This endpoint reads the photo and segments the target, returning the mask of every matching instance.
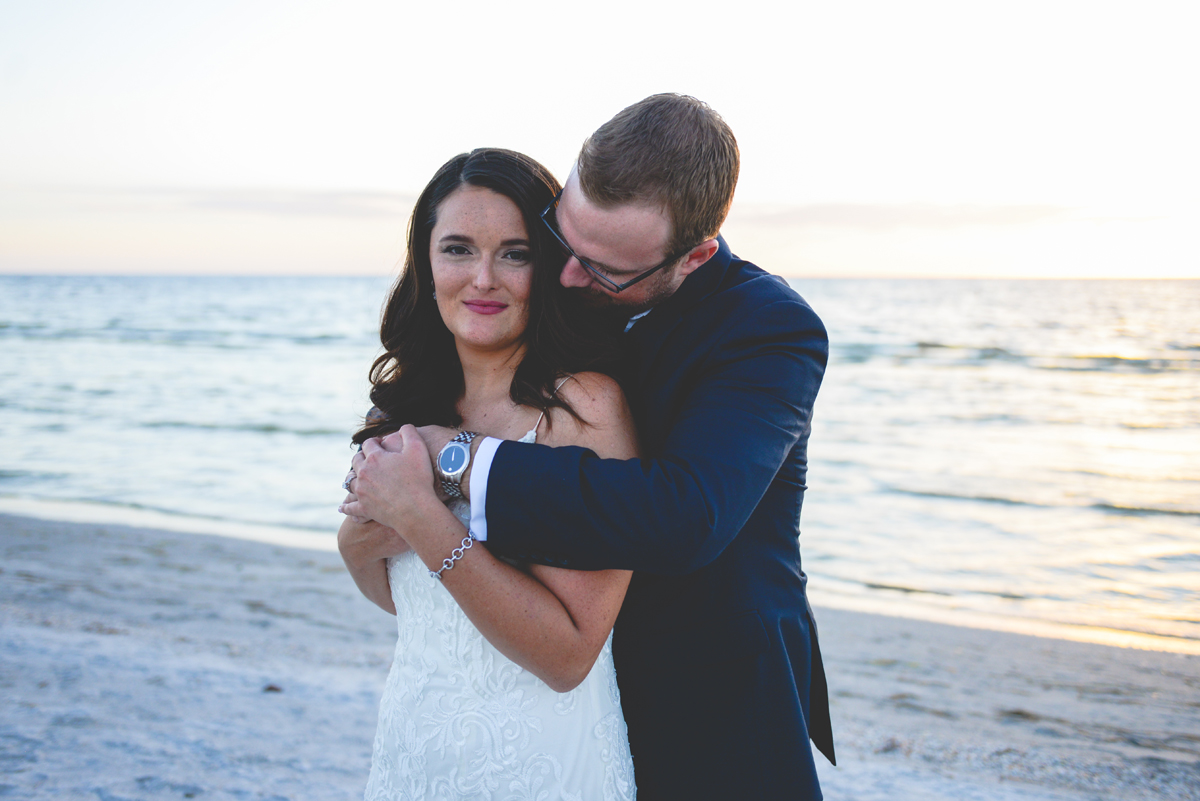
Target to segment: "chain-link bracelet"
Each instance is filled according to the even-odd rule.
[[[429,575],[435,579],[442,580],[442,572],[448,570],[453,569],[454,563],[463,557],[464,553],[472,547],[475,541],[473,535],[468,531],[467,535],[462,541],[460,546],[452,551],[450,557],[443,560],[442,566],[438,571],[429,570]]]

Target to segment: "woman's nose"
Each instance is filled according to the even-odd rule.
[[[478,289],[489,289],[495,286],[495,269],[490,259],[483,259],[480,263],[475,273],[472,284]]]

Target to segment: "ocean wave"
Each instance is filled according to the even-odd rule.
[[[42,325],[19,325],[15,326],[0,326],[0,340],[47,342],[94,342],[124,344],[147,344],[179,347],[198,346],[240,350],[258,348],[266,344],[277,343],[302,346],[322,346],[366,341],[363,337],[340,334],[322,334],[300,335],[287,332],[201,329],[132,328],[125,327],[81,328],[52,328]]]
[[[1182,553],[1156,557],[1157,560],[1172,563],[1176,562],[1193,563],[1200,563],[1200,553],[1194,552],[1186,552]]]
[[[1186,423],[1179,425],[1171,425],[1151,423],[1133,422],[1123,421],[1115,424],[1122,429],[1132,431],[1146,431],[1169,430],[1174,430],[1182,428],[1193,428],[1193,426]]]
[[[890,487],[890,491],[900,494],[905,495],[938,499],[988,503],[1015,506],[1020,506],[1044,508],[1053,508],[1057,505],[1042,504],[1030,501],[998,496],[979,495],[921,490],[914,490],[895,487]]]
[[[1064,503],[1059,504],[1038,502],[1010,497],[910,489],[891,487],[890,491],[898,494],[929,498],[1049,509],[1064,508],[1088,508],[1104,512],[1133,515],[1162,515],[1192,517],[1200,517],[1200,510],[1150,506],[1134,506],[1111,502],[1080,503],[1076,504]]]
[[[1191,371],[1200,369],[1200,359],[1168,358],[1164,357],[1142,358],[1101,355],[1073,355],[1069,356],[1035,357],[1030,358],[1030,366],[1037,369],[1048,370],[1060,370],[1076,372],[1110,372],[1148,374],[1179,371]]]
[[[974,594],[984,595],[999,598],[1006,600],[1029,600],[1033,597],[1025,594],[1000,591],[977,590]]]
[[[154,429],[182,429],[216,431],[229,431],[247,433],[283,433],[301,436],[320,436],[345,435],[349,440],[349,433],[338,429],[324,428],[300,429],[268,423],[219,424],[213,423],[200,423],[181,421],[152,421],[140,423],[138,427]]]
[[[1035,370],[1148,374],[1195,371],[1200,370],[1200,358],[1167,354],[1135,357],[1106,354],[1025,352],[1010,347],[963,345],[921,340],[911,344],[844,343],[831,345],[831,357],[835,362],[859,364],[879,359],[900,365],[913,362],[930,362],[942,365],[978,366],[1001,363],[1025,366]],[[1197,349],[1189,346],[1166,349],[1189,354]]]
[[[1101,502],[1088,505],[1092,508],[1104,511],[1130,515],[1163,515],[1193,517],[1200,517],[1200,510],[1156,507],[1143,507]]]
[[[897,591],[908,594],[924,594],[951,597],[952,593],[942,591],[925,589],[897,585],[867,582],[861,582],[861,585],[869,589]]]
[[[144,344],[177,347],[197,346],[242,349],[250,347],[250,343],[237,344],[230,341],[239,336],[227,331],[191,331],[136,329],[63,329],[31,328],[12,332],[0,331],[0,340],[54,343],[91,342],[122,345]]]
[[[72,477],[68,473],[25,470],[0,469],[0,481],[24,481],[33,480],[41,482],[60,481],[68,480]]]
[[[970,423],[986,423],[1015,424],[1021,425],[1031,423],[1030,416],[1010,413],[986,413],[984,414],[968,415],[960,414],[947,416],[946,418],[957,422]]]
[[[974,349],[974,358],[979,361],[999,360],[1008,361],[1025,361],[1028,357],[1022,354],[1011,351],[1005,348],[997,347],[984,347]]]
[[[36,474],[29,471],[0,469],[0,481],[14,479],[21,479],[25,478],[32,477]]]

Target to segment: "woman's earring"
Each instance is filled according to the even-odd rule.
[[[436,293],[436,289],[435,288],[432,292],[432,297],[435,301],[437,297]]]

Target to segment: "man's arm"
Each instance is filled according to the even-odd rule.
[[[488,479],[488,546],[494,553],[580,569],[622,568],[661,574],[687,574],[714,560],[743,527],[800,437],[806,434],[828,354],[827,335],[817,316],[800,302],[780,300],[755,311],[755,317],[734,327],[706,360],[705,371],[687,395],[660,452],[652,458],[624,461],[602,459],[580,448],[551,449],[508,442],[498,448]]]

